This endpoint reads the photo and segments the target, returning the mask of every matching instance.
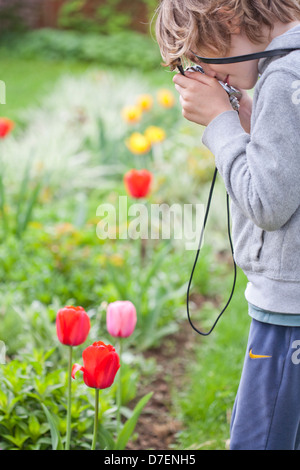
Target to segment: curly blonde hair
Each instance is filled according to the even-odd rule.
[[[260,43],[262,39],[262,27],[266,26],[271,30],[276,22],[288,23],[293,21],[300,20],[300,0],[161,0],[156,12],[156,36],[164,62],[163,66],[168,66],[173,70],[181,60],[192,60],[191,50],[196,50],[204,55],[209,51],[218,55],[224,56],[229,52],[231,35],[231,25],[238,24],[245,33],[250,41],[256,44]]]

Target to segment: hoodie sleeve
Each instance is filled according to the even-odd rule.
[[[250,219],[258,226],[267,231],[279,230],[291,217],[300,205],[300,105],[292,98],[295,91],[293,84],[297,78],[288,71],[273,71],[265,78],[260,91],[255,111],[256,118],[250,135],[245,132],[240,123],[238,115],[235,111],[226,111],[215,118],[206,129],[203,135],[203,142],[211,151],[215,155],[216,165],[224,181],[226,189],[233,202],[237,205],[246,217]]]

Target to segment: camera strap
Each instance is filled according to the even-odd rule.
[[[229,57],[221,58],[211,58],[203,57],[199,56],[193,52],[192,52],[194,56],[198,58],[201,62],[211,64],[226,64],[242,62],[259,59],[271,57],[284,55],[299,49],[299,47],[293,48],[277,49],[264,51],[257,53],[249,54],[238,56]]]
[[[237,269],[236,264],[234,258],[234,253],[230,230],[230,218],[229,197],[227,193],[227,220],[228,236],[233,260],[234,274],[233,284],[231,292],[228,300],[225,306],[219,314],[210,330],[208,332],[204,332],[198,329],[193,323],[190,316],[189,307],[189,293],[192,280],[197,261],[199,256],[203,239],[205,227],[206,227],[209,212],[214,189],[217,175],[218,172],[216,167],[213,177],[209,193],[207,205],[200,237],[197,253],[192,270],[187,290],[187,296],[186,300],[187,306],[187,314],[189,322],[192,328],[199,334],[203,336],[208,336],[213,330],[224,312],[227,308],[232,298],[234,292],[236,281],[237,273]]]

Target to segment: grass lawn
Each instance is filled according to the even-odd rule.
[[[37,104],[39,99],[48,93],[57,79],[64,74],[76,74],[84,72],[87,68],[86,64],[74,62],[53,62],[40,60],[28,61],[9,57],[5,54],[0,54],[1,74],[0,79],[4,81],[6,85],[6,104],[1,106],[1,114],[13,119],[18,119],[19,112]]]
[[[27,61],[27,60],[10,57],[4,52],[0,50],[0,80],[4,81],[6,86],[6,105],[0,104],[1,114],[14,120],[19,120],[20,112],[39,103],[39,99],[51,92],[54,83],[63,75],[77,75],[85,72],[90,69],[102,70],[101,64],[95,64],[91,65],[83,62],[71,61],[57,61],[37,59]],[[159,86],[171,84],[171,75],[163,69],[161,72],[149,73],[149,80]],[[125,72],[120,70],[120,74]]]

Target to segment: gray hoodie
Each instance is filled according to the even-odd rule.
[[[215,156],[216,165],[231,199],[232,232],[235,261],[245,273],[249,281],[245,294],[247,301],[262,309],[285,314],[300,314],[300,49],[283,56],[259,60],[259,69],[260,77],[256,85],[254,92],[250,134],[246,133],[240,123],[238,115],[235,111],[227,111],[219,115],[208,125],[203,135],[203,142]],[[300,47],[300,25],[271,41],[267,49],[273,49],[291,47]]]

